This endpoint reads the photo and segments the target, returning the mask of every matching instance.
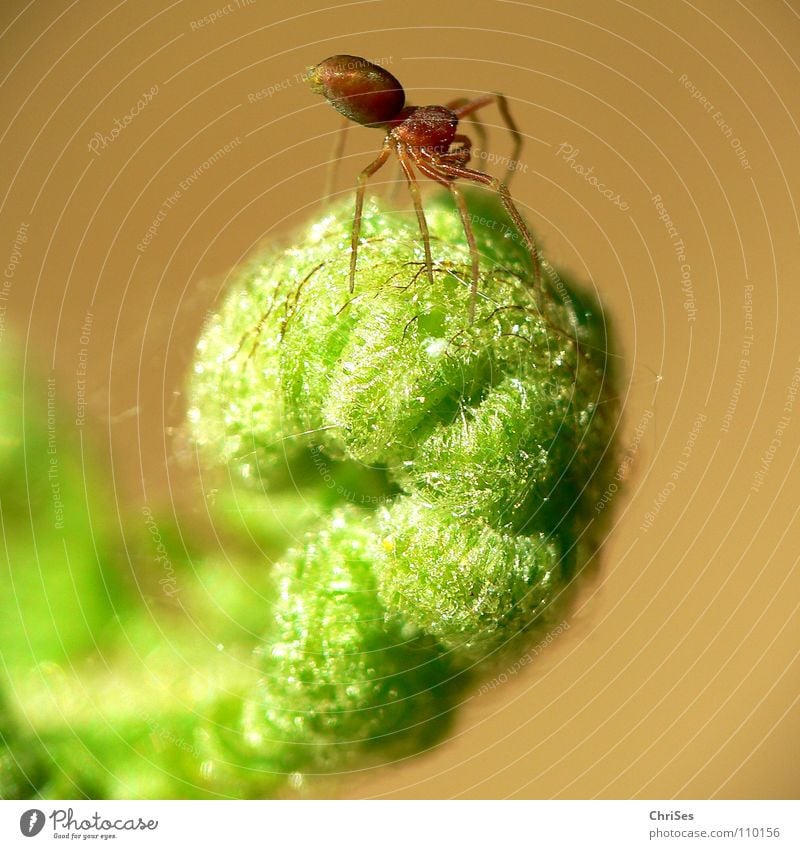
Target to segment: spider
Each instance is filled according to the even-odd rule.
[[[307,79],[313,91],[324,96],[331,106],[352,122],[385,131],[383,146],[377,158],[361,171],[358,180],[351,238],[351,255],[349,277],[350,292],[354,292],[357,253],[366,183],[387,161],[392,153],[396,155],[411,194],[424,248],[427,277],[434,283],[429,231],[414,170],[449,189],[460,215],[469,249],[471,262],[471,280],[469,320],[473,320],[478,289],[479,255],[467,206],[455,180],[463,179],[489,187],[496,191],[532,258],[534,273],[534,287],[538,309],[542,311],[543,295],[539,255],[530,233],[513,201],[506,183],[485,173],[467,167],[471,154],[472,141],[465,135],[457,132],[459,121],[495,102],[514,140],[513,156],[509,162],[509,174],[518,159],[523,139],[510,114],[505,97],[497,92],[470,99],[460,98],[445,105],[405,106],[405,92],[399,81],[385,69],[362,58],[349,55],[335,55],[307,69]]]

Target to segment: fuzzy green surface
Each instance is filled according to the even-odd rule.
[[[390,611],[404,617],[426,633],[433,635],[463,663],[478,663],[505,649],[526,631],[535,628],[541,630],[551,623],[571,569],[572,552],[565,552],[558,537],[540,534],[517,536],[490,528],[482,519],[456,519],[445,509],[425,503],[416,496],[399,500],[392,508],[383,512],[381,523],[384,538],[383,553],[378,561],[382,598]]]
[[[374,564],[382,597],[392,614],[438,638],[470,664],[508,642],[512,634],[545,626],[544,608],[562,595],[581,564],[576,562],[576,539],[585,535],[597,486],[608,474],[615,417],[606,352],[606,328],[599,307],[545,264],[548,293],[546,319],[538,311],[531,287],[530,261],[496,200],[476,193],[468,199],[482,253],[480,291],[474,323],[468,322],[469,268],[461,222],[446,196],[426,205],[435,267],[433,286],[425,274],[415,217],[372,204],[365,215],[354,294],[348,292],[350,214],[347,205],[320,219],[292,249],[261,258],[247,267],[201,339],[191,390],[190,420],[194,437],[212,462],[223,462],[257,488],[270,488],[274,470],[312,451],[317,475],[326,480],[340,466],[361,466],[363,477],[385,475],[385,493],[371,505],[388,507]],[[340,487],[341,500],[357,500],[352,492]]]
[[[334,513],[328,528],[309,535],[305,546],[293,550],[273,572],[277,598],[269,616],[269,625],[254,654],[257,680],[217,704],[213,713],[201,724],[197,738],[204,780],[220,793],[240,797],[281,794],[283,788],[301,789],[308,777],[341,772],[408,756],[436,743],[449,725],[451,712],[464,679],[454,672],[438,642],[397,621],[391,622],[378,595],[374,568],[376,535],[363,511],[350,508]]]
[[[436,641],[388,617],[378,594],[374,569],[376,534],[361,510],[336,511],[328,528],[311,536],[306,545],[289,556],[276,572],[280,595],[272,613],[274,618],[257,652],[262,676],[244,711],[244,739],[255,755],[281,773],[322,773],[344,769],[369,757],[387,760],[417,752],[438,739],[448,721],[456,686],[445,655]]]
[[[307,445],[319,445],[327,457],[390,468],[390,478],[435,489],[435,474],[453,468],[487,474],[471,491],[480,500],[482,487],[494,489],[483,508],[492,524],[520,527],[536,509],[519,503],[527,486],[538,486],[542,502],[564,474],[585,481],[602,455],[612,417],[592,425],[608,381],[605,356],[589,346],[581,358],[569,334],[595,335],[596,316],[576,324],[568,309],[553,306],[563,332],[554,334],[536,311],[517,243],[498,229],[478,229],[485,251],[507,252],[503,266],[484,257],[476,321],[468,324],[468,260],[460,220],[446,201],[427,206],[436,269],[433,287],[426,281],[414,216],[370,207],[364,219],[356,288],[352,297],[347,290],[350,215],[346,205],[312,225],[300,246],[252,261],[202,335],[190,390],[192,435],[213,462],[226,461],[246,479],[268,488],[274,465]],[[492,431],[504,444],[475,448],[476,439],[458,432],[469,427]],[[524,469],[528,479],[502,482],[502,470]],[[479,208],[500,220],[502,213],[491,205]],[[448,487],[447,499],[464,501]]]

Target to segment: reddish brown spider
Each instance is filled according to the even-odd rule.
[[[514,140],[513,154],[509,162],[509,172],[515,167],[523,139],[511,116],[504,96],[496,92],[470,100],[462,98],[443,106],[405,106],[405,94],[399,81],[388,71],[362,58],[348,55],[336,55],[307,70],[312,91],[323,95],[333,107],[348,119],[365,126],[384,130],[386,134],[381,152],[359,175],[351,240],[350,291],[354,291],[357,254],[366,182],[395,152],[410,190],[424,246],[425,264],[429,280],[433,283],[433,268],[428,227],[413,166],[423,175],[446,187],[452,194],[461,218],[471,257],[471,292],[469,319],[473,320],[479,280],[479,255],[466,203],[455,181],[460,178],[490,187],[496,191],[531,255],[534,271],[534,285],[538,308],[542,310],[543,296],[539,256],[531,235],[512,199],[506,183],[485,173],[467,167],[471,154],[472,141],[465,135],[457,133],[458,121],[495,102]]]

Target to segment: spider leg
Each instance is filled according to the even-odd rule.
[[[398,144],[397,149],[397,155],[406,178],[412,197],[421,235],[423,240],[427,273],[430,283],[434,284],[430,244],[430,237],[427,223],[421,201],[419,186],[413,171],[409,157],[402,145]]]
[[[367,179],[383,166],[394,148],[387,134],[382,151],[375,160],[362,170],[358,177],[355,210],[351,236],[351,255],[349,279],[349,290],[351,294],[354,290],[358,243],[359,239],[364,198]]]
[[[476,111],[492,103],[496,103],[504,122],[512,137],[513,143],[511,155],[506,168],[506,184],[509,183],[519,162],[519,157],[523,143],[523,137],[511,114],[506,97],[496,92],[463,102],[452,110],[459,119],[470,116]]]
[[[331,157],[328,166],[324,190],[324,197],[326,201],[332,197],[335,187],[339,165],[343,155],[346,138],[346,131],[351,123],[347,118],[343,118],[343,122],[335,134]]]
[[[431,164],[425,160],[417,157],[412,150],[410,154],[414,164],[423,175],[431,179],[449,189],[450,178],[437,172]]]
[[[461,147],[455,151],[451,150],[446,153],[439,155],[442,161],[451,164],[463,167],[467,165],[471,157],[472,143],[468,136],[460,134],[456,134],[453,139],[453,143],[461,144]]]
[[[475,308],[478,290],[479,270],[479,254],[467,206],[462,194],[454,181],[449,181],[448,186],[458,208],[469,247],[471,262],[471,280],[470,301],[468,318],[470,323],[474,320]]]
[[[451,165],[442,161],[441,157],[434,154],[423,152],[431,166],[441,175],[469,180],[492,188],[498,193],[503,204],[525,244],[531,256],[533,265],[535,293],[538,309],[543,312],[544,295],[539,255],[530,233],[510,194],[507,186],[498,179],[482,172],[461,166]]]
[[[451,192],[459,212],[469,248],[471,261],[471,295],[469,311],[469,318],[470,324],[474,319],[475,305],[477,297],[479,274],[479,254],[467,206],[463,195],[452,178],[445,177],[436,171],[434,167],[427,161],[414,155],[412,150],[412,157],[420,172],[443,185]],[[467,136],[457,135],[453,140],[463,145],[462,151],[440,155],[442,159],[453,157],[453,161],[463,162],[463,152],[466,151],[467,157],[471,148],[471,141]]]
[[[487,137],[487,133],[485,125],[476,114],[469,114],[469,119],[474,125],[478,140],[479,147],[482,151],[486,151]],[[470,103],[468,98],[462,97],[445,104],[447,108],[458,114],[458,110]]]
[[[396,204],[399,197],[401,186],[404,179],[404,174],[402,166],[398,160],[395,176],[393,180],[392,187],[389,195],[391,202]]]

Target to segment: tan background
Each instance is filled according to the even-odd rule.
[[[602,576],[585,594],[570,630],[507,683],[463,707],[454,738],[426,758],[359,778],[345,791],[354,796],[427,797],[796,797],[800,788],[797,537],[798,533],[800,400],[785,412],[799,358],[800,164],[800,15],[795,0],[702,0],[698,2],[551,0],[540,2],[353,2],[332,9],[311,2],[236,2],[214,23],[196,24],[225,2],[4,0],[0,14],[2,185],[0,260],[5,268],[21,224],[29,237],[7,293],[5,323],[21,332],[29,357],[55,373],[62,395],[76,397],[75,374],[86,312],[93,313],[88,364],[91,442],[112,461],[116,488],[135,503],[180,489],[202,496],[175,471],[164,431],[181,417],[180,385],[200,324],[224,275],[264,237],[284,236],[316,210],[338,116],[294,76],[331,53],[348,52],[385,62],[418,104],[494,90],[506,92],[527,140],[513,191],[552,260],[593,282],[617,326],[626,371],[624,444],[635,458],[606,543]],[[344,193],[381,141],[377,131],[351,130],[339,188]],[[201,163],[234,139],[241,140],[176,198],[145,250],[136,249],[166,201]],[[579,150],[575,157],[629,206],[613,205],[557,154],[562,143]],[[159,91],[113,142],[93,154],[88,142],[111,129],[156,84]],[[649,528],[645,519],[674,472],[678,476]],[[683,239],[689,278],[685,292],[673,239]],[[660,194],[679,235],[669,234],[652,199]],[[508,153],[508,138],[498,127],[490,135],[491,152]],[[636,449],[631,440],[639,422],[647,424]],[[751,334],[750,359],[742,366],[742,345]],[[761,460],[778,435],[766,469]]]

